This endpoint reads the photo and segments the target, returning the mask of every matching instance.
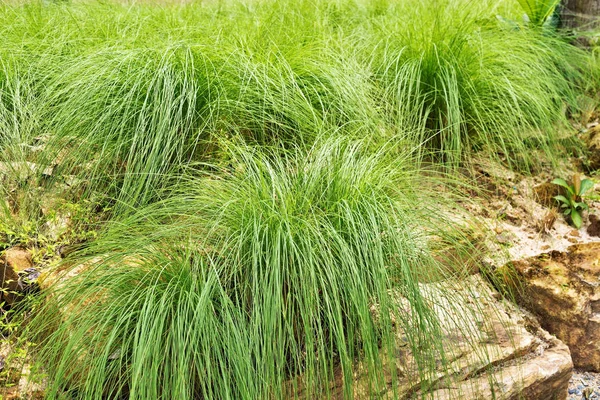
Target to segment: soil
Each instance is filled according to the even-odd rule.
[[[593,214],[589,216],[590,224],[587,228],[587,231],[588,235],[595,237],[600,237],[600,219],[595,215]]]

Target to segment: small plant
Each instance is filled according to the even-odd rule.
[[[552,23],[552,16],[556,8],[560,2],[560,0],[519,0],[518,2],[526,13],[529,23],[535,26],[543,26],[547,22]]]
[[[582,181],[580,174],[575,174],[570,184],[566,180],[559,178],[555,179],[551,182],[566,189],[565,195],[558,195],[554,197],[557,201],[561,203],[561,208],[564,209],[564,215],[570,216],[572,223],[576,228],[580,228],[582,224],[582,219],[581,212],[589,208],[587,204],[583,200],[583,196],[587,191],[593,187],[594,183],[591,179],[583,179]]]

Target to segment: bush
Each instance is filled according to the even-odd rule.
[[[44,156],[48,164],[60,163],[62,175],[79,175],[89,183],[89,189],[116,199],[116,214],[155,201],[148,196],[158,187],[169,187],[171,177],[192,162],[205,161],[220,139],[235,136],[254,143],[310,147],[320,133],[337,131],[354,138],[370,137],[376,140],[407,139],[412,147],[440,153],[442,161],[455,165],[482,149],[519,167],[528,167],[532,147],[542,148],[552,155],[557,122],[564,122],[564,108],[574,97],[584,54],[563,40],[523,26],[498,21],[496,12],[512,17],[513,9],[488,1],[476,4],[462,0],[433,0],[426,2],[380,0],[367,3],[289,1],[170,6],[101,4],[50,4],[4,5],[0,10],[7,50],[24,74],[25,84],[35,96],[38,115],[25,145],[32,145],[31,139],[52,133]]]
[[[408,325],[407,340],[419,356],[421,373],[437,368],[425,354],[442,352],[436,345],[437,324],[419,288],[418,280],[441,278],[444,272],[427,251],[428,236],[418,233],[428,219],[419,217],[427,202],[410,189],[411,174],[382,152],[370,156],[360,145],[329,141],[306,153],[291,153],[282,159],[273,153],[247,149],[235,150],[230,173],[188,181],[180,194],[118,222],[86,250],[89,261],[79,261],[80,274],[56,284],[43,307],[29,325],[40,341],[37,357],[50,373],[48,398],[59,398],[66,392],[78,398],[125,397],[134,399],[163,398],[288,398],[301,387],[308,396],[332,396],[330,385],[335,376],[343,378],[345,396],[351,396],[355,361],[364,361],[373,391],[384,382],[381,349],[390,350],[395,347],[392,318]],[[406,298],[419,317],[415,319],[392,307],[391,288]],[[443,218],[438,209],[436,224]]]
[[[559,37],[497,19],[488,1],[475,6],[470,2],[458,0],[435,0],[427,2],[404,1],[390,8],[384,17],[369,22],[369,30],[360,36],[369,38],[367,58],[374,67],[374,73],[382,88],[389,122],[402,127],[410,127],[416,132],[415,143],[425,143],[429,149],[440,152],[441,158],[453,166],[463,161],[474,151],[484,149],[489,155],[504,158],[514,166],[527,165],[534,161],[530,156],[532,147],[542,148],[551,156],[557,153],[551,146],[556,136],[557,124],[566,122],[565,107],[575,102],[580,71],[585,59],[584,54]]]

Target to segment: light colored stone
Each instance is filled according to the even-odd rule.
[[[525,356],[522,360],[517,359],[515,363],[508,363],[500,368],[494,370],[493,374],[484,374],[459,383],[450,389],[446,388],[437,390],[433,394],[433,398],[437,400],[468,399],[486,400],[494,398],[515,400],[519,399],[536,400],[542,399],[555,400],[561,400],[566,399],[569,382],[572,372],[572,366],[569,349],[563,342],[544,332],[548,348],[543,348],[530,357]]]
[[[45,397],[45,391],[47,383],[42,377],[32,374],[32,366],[26,361],[21,368],[21,375],[17,387],[18,399],[44,399]]]
[[[500,272],[508,274],[516,273],[522,285],[519,300],[522,305],[537,315],[542,326],[563,341],[569,346],[576,367],[586,370],[600,372],[600,243],[588,243],[569,247],[566,252],[555,251],[512,263],[501,268]]]
[[[37,168],[36,164],[29,162],[24,161],[22,162],[0,162],[0,177],[9,177],[14,180],[25,181],[36,173]]]
[[[58,241],[61,237],[63,235],[68,232],[68,231],[72,225],[72,219],[70,213],[66,212],[67,213],[58,213],[51,219],[50,219],[44,224],[45,232],[48,238],[53,241]]]
[[[357,365],[353,383],[353,398],[357,400],[370,398],[395,399],[430,398],[421,391],[425,388],[438,400],[461,399],[465,400],[514,399],[565,399],[573,367],[568,347],[539,327],[536,320],[513,305],[495,300],[498,296],[479,275],[474,275],[461,282],[427,284],[421,286],[441,324],[442,337],[440,342],[445,350],[446,364],[439,355],[434,361],[438,368],[424,382],[419,375],[416,360],[409,346],[401,346],[406,332],[397,327],[398,346],[393,357],[396,378],[392,379],[392,371],[389,366],[384,367],[385,382],[380,388],[374,389],[369,387],[368,371],[361,365]],[[338,376],[330,388],[334,399],[344,399],[342,376]],[[410,307],[407,302],[399,301],[399,308],[410,313]]]

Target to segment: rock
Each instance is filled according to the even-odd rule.
[[[472,313],[472,325],[468,327],[464,326],[464,322],[457,322],[452,315],[446,325],[447,344],[450,349],[455,346],[458,338],[463,335],[462,339],[458,341],[461,355],[452,364],[452,371],[463,379],[459,382],[454,384],[447,382],[445,377],[436,383],[437,389],[433,393],[433,398],[438,400],[463,399],[488,399],[501,397],[507,399],[562,399],[566,397],[573,366],[568,347],[563,343],[540,328],[535,321],[515,307],[494,301],[494,292],[478,275],[469,280],[462,301],[456,298],[448,299],[457,308],[471,303],[473,308],[466,313]],[[437,313],[445,313],[452,308],[442,300],[438,304],[445,309]],[[489,374],[484,373],[493,365],[495,367],[493,373]],[[482,361],[476,354],[486,354],[486,360]]]
[[[29,162],[0,162],[0,178],[7,176],[11,176],[11,179],[23,182],[27,180],[35,174],[38,168],[36,164]]]
[[[485,175],[489,176],[493,178],[499,182],[514,182],[517,177],[515,172],[503,165],[499,162],[492,160],[488,158],[480,157],[475,157],[472,161],[479,171],[481,173]]]
[[[466,399],[479,400],[497,398],[516,400],[525,399],[529,400],[550,399],[561,400],[566,398],[568,382],[572,372],[572,365],[568,347],[551,335],[546,336],[550,347],[534,359],[526,359],[520,364],[505,366],[494,372],[491,377],[483,376],[472,378],[451,389],[443,389],[433,392],[433,398],[437,400]],[[493,384],[489,385],[491,379]]]
[[[49,220],[44,224],[45,232],[49,239],[53,241],[57,241],[63,235],[68,231],[72,224],[72,221],[70,213],[57,213],[53,219]]]
[[[30,252],[20,247],[13,247],[4,251],[0,258],[0,286],[2,290],[0,294],[0,300],[10,305],[14,304],[21,295],[24,289],[24,285],[21,274],[30,275],[33,269],[34,271],[32,257]]]
[[[520,282],[517,292],[518,302],[537,316],[543,328],[554,334],[569,346],[575,366],[584,370],[600,372],[600,242],[570,246],[566,252],[554,251],[530,258],[514,262],[501,268],[499,272],[506,274],[514,274]]]
[[[496,241],[501,244],[508,244],[512,243],[516,239],[515,235],[510,232],[504,232],[496,235]]]
[[[90,268],[94,268],[103,261],[101,257],[96,257],[81,263],[72,264],[71,262],[62,262],[53,268],[47,269],[41,273],[38,279],[39,286],[42,291],[48,291],[52,292],[56,288],[61,286],[68,280],[76,277],[83,272]]]
[[[26,362],[21,369],[21,375],[17,386],[18,390],[19,398],[33,399],[43,399],[47,397],[45,395],[46,383],[45,381],[40,379],[32,374],[32,366]]]
[[[60,191],[54,191],[50,192],[45,192],[43,197],[39,202],[42,215],[47,219],[43,227],[43,232],[46,237],[52,241],[57,241],[72,227],[72,216],[70,211],[63,206],[64,200]]]
[[[376,398],[389,399],[430,398],[421,392],[425,385],[433,394],[432,399],[465,399],[469,400],[498,398],[509,399],[565,399],[573,367],[568,347],[539,327],[534,318],[522,312],[514,305],[496,300],[497,295],[479,275],[473,275],[458,284],[446,282],[421,285],[423,292],[432,305],[441,325],[442,335],[440,340],[445,350],[446,368],[438,355],[434,361],[438,371],[428,376],[427,382],[421,381],[415,358],[409,346],[397,348],[394,356],[395,381],[387,363],[383,368],[386,379],[381,386],[370,390],[368,386],[367,371],[361,365],[357,366],[353,381],[354,399],[373,398],[373,389],[377,394]],[[344,398],[342,376],[337,376],[331,387],[332,398]],[[405,342],[406,332],[397,326],[398,343]],[[410,312],[406,303],[399,302],[401,309]],[[295,393],[300,398],[308,398],[301,391]],[[295,381],[293,388],[302,387],[301,383]]]
[[[4,260],[0,259],[0,305],[2,305],[1,309],[5,308],[3,303],[10,305],[14,303],[16,299],[18,291],[18,281],[19,277],[15,271],[7,265]]]
[[[33,267],[32,255],[28,250],[18,247],[14,247],[6,250],[2,258],[9,267],[13,269],[17,273]]]

